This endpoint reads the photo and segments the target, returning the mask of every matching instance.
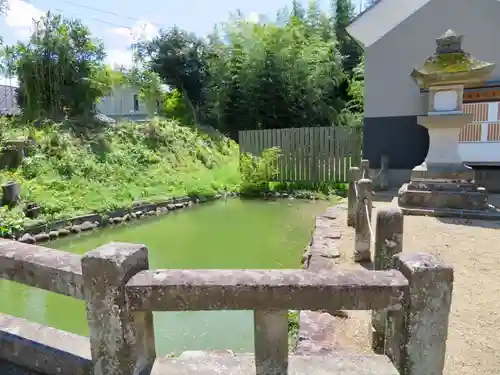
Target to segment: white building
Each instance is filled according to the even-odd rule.
[[[140,98],[138,87],[128,86],[116,86],[111,94],[100,99],[96,107],[99,112],[114,119],[121,119],[140,120],[145,119],[154,115],[154,113],[149,113],[146,105]]]

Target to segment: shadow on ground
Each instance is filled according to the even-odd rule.
[[[0,360],[0,375],[43,375],[43,374],[18,366],[6,361],[2,360]]]
[[[435,219],[444,224],[448,224],[473,227],[478,227],[490,229],[500,229],[500,221],[483,220],[479,220],[462,218],[456,218],[446,217],[441,218],[439,217]]]
[[[387,191],[375,191],[373,195],[372,201],[375,202],[384,202],[388,203],[393,201],[397,196],[397,190],[391,190]]]

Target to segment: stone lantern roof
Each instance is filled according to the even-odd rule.
[[[447,30],[440,38],[436,39],[436,50],[435,54],[429,57],[420,68],[414,69],[411,76],[420,87],[427,88],[434,86],[451,85],[458,84],[466,86],[473,85],[486,81],[488,76],[492,73],[495,68],[495,63],[484,62],[476,59],[462,49],[462,45],[463,35],[457,35],[453,30]]]

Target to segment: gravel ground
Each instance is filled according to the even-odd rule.
[[[455,278],[447,346],[447,354],[444,375],[485,375],[500,374],[500,222],[446,218],[446,219],[416,216],[405,216],[403,245],[404,251],[420,251],[432,253],[454,266]],[[334,339],[342,349],[366,352],[370,351],[369,312],[361,311],[350,311],[348,320],[339,320],[339,329]],[[361,267],[353,264],[351,256],[354,242],[354,230],[347,227],[345,216],[341,219],[341,228],[344,228],[340,245],[342,256],[337,262],[340,267]],[[388,196],[374,202],[373,219],[378,208],[392,204]]]

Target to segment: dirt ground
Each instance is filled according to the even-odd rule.
[[[447,354],[444,375],[485,375],[500,374],[500,222],[460,219],[405,216],[403,246],[404,252],[419,251],[432,253],[454,266],[455,277],[447,347]],[[349,320],[339,321],[339,331],[334,338],[343,349],[365,352],[370,351],[369,312],[361,311],[349,311]],[[347,227],[345,216],[341,225],[343,229],[341,242],[342,256],[337,262],[340,267],[361,267],[353,265],[352,256],[354,230]],[[390,204],[393,196],[378,197],[374,203],[373,218],[375,219],[377,209]]]

